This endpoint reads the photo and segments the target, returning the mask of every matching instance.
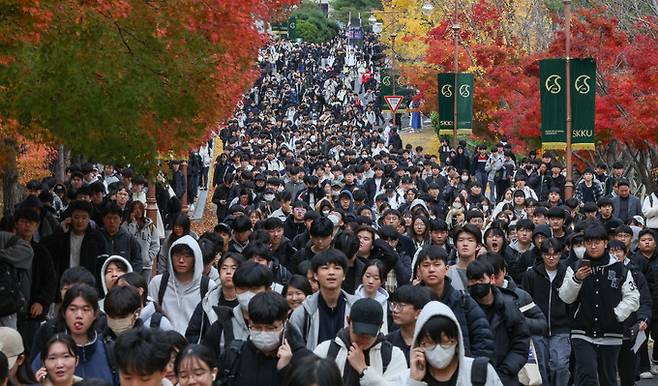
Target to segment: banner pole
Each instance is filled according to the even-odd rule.
[[[571,39],[570,33],[571,15],[571,0],[563,0],[565,15],[565,32],[566,44],[565,43],[566,62],[565,76],[566,90],[566,155],[565,153],[566,163],[565,200],[573,197],[574,186],[573,183],[572,146],[572,122],[571,99],[571,76],[570,61]]]
[[[454,35],[454,89],[453,96],[454,94],[453,115],[453,149],[456,151],[458,144],[458,96],[457,98],[458,90],[458,75],[459,71],[458,60],[459,35],[460,27],[457,16],[458,10],[458,0],[455,0],[454,5],[454,17],[455,19],[452,28]]]

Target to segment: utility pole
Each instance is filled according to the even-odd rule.
[[[454,90],[453,94],[454,98],[453,109],[453,149],[457,150],[458,142],[458,96],[457,98],[458,90],[458,72],[459,74],[458,55],[459,38],[460,24],[455,23],[452,28],[454,35]]]
[[[565,79],[566,87],[566,153],[565,155],[566,161],[565,199],[573,198],[574,184],[573,186],[572,157],[572,121],[571,98],[571,88],[570,90],[571,80],[570,62],[571,38],[570,28],[571,20],[571,0],[563,0],[565,15],[565,31],[566,45],[565,49],[566,59]]]
[[[458,22],[458,0],[454,0],[454,23],[452,26],[454,37],[454,88],[453,95],[454,99],[453,108],[453,149],[456,151],[458,144],[458,87],[459,87],[458,83],[459,65],[458,61],[459,39],[460,26]]]

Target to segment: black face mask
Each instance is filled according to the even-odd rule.
[[[474,299],[480,299],[486,296],[490,293],[491,289],[491,284],[489,283],[477,283],[479,284],[474,284],[468,287],[468,291]]]

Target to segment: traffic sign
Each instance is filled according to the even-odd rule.
[[[394,114],[399,107],[404,97],[403,96],[395,95],[391,95],[387,96],[383,96],[390,109]]]

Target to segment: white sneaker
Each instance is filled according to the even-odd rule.
[[[640,379],[653,379],[654,377],[654,376],[651,372],[647,371],[639,374]]]
[[[658,365],[652,363],[650,369],[650,373],[654,375],[658,375]]]

